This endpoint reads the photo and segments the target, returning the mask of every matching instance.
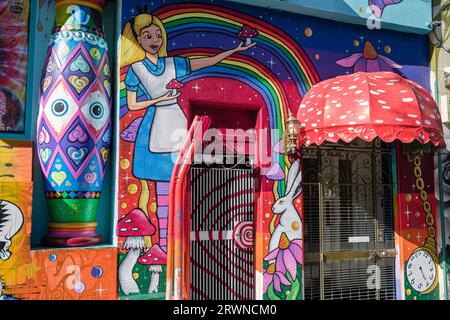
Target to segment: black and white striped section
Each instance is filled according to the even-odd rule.
[[[253,247],[254,195],[253,170],[249,169],[212,168],[206,167],[202,168],[194,167],[191,171],[191,243],[190,248],[191,260],[190,273],[191,285],[190,292],[192,300],[212,299],[217,300],[239,300],[254,299],[254,251]]]

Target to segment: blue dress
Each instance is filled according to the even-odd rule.
[[[179,152],[155,153],[150,150],[150,135],[155,113],[156,106],[149,106],[147,110],[138,130],[135,145],[132,171],[134,176],[140,179],[166,182],[170,181],[171,176],[175,162]],[[147,91],[132,68],[130,67],[127,73],[125,80],[126,89],[130,91],[136,91],[138,97],[144,95],[138,99],[138,101],[155,99]],[[188,58],[174,57],[175,74],[177,79],[186,76],[190,74],[190,62]],[[142,62],[149,73],[156,76],[160,76],[165,72],[166,58],[159,58],[156,65],[146,58]],[[166,83],[161,84],[165,89]]]

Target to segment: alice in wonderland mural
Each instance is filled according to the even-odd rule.
[[[166,299],[167,274],[176,276],[178,270],[167,270],[169,186],[174,163],[182,143],[183,134],[190,125],[193,103],[245,104],[261,109],[257,129],[267,129],[268,146],[265,160],[258,164],[261,174],[258,178],[259,187],[255,215],[255,243],[259,246],[255,251],[255,268],[257,297],[267,299],[303,299],[303,225],[301,175],[301,164],[299,160],[291,159],[284,153],[282,139],[285,122],[290,112],[296,114],[303,97],[314,84],[328,78],[360,71],[394,71],[428,88],[426,36],[400,34],[385,30],[370,31],[360,26],[324,22],[320,19],[253,7],[221,1],[158,1],[132,0],[122,2],[122,8],[119,67],[119,190],[118,195],[119,213],[116,233],[119,238],[119,255],[118,292],[121,299]],[[369,1],[368,6],[380,17],[384,8],[402,1]],[[416,55],[407,55],[414,50],[423,50]]]
[[[187,119],[177,100],[181,93],[175,92],[177,79],[188,76],[193,72],[215,65],[237,52],[244,51],[254,46],[255,42],[245,46],[241,42],[236,48],[222,52],[214,56],[194,59],[176,56],[167,56],[167,31],[159,18],[149,13],[141,12],[125,24],[121,39],[122,58],[121,63],[122,68],[127,68],[124,82],[126,90],[126,105],[129,112],[145,110],[145,114],[138,125],[133,123],[136,133],[130,140],[134,142],[134,153],[132,167],[133,176],[140,180],[140,185],[146,190],[148,182],[154,182],[157,200],[163,197],[167,199],[170,179],[177,153],[180,147],[179,142],[173,138],[172,133],[177,130],[187,130]],[[129,281],[121,281],[123,294],[139,293],[138,288],[135,284],[131,290],[129,287],[131,281],[132,268],[121,268],[119,274],[119,281],[127,276]],[[162,225],[160,220],[159,229],[159,245],[152,242],[151,247],[159,246],[162,251],[166,250],[167,224]],[[157,218],[167,220],[167,200],[157,202],[158,207],[156,211]],[[147,216],[147,208],[144,207],[141,214],[144,220]],[[123,139],[128,135],[122,134]],[[138,255],[134,260],[136,264]]]

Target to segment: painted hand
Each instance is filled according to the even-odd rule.
[[[180,96],[181,94],[179,91],[177,94],[173,95],[171,95],[171,91],[168,91],[165,95],[161,96],[158,99],[157,97],[158,102],[160,102],[174,99]]]
[[[252,42],[252,43],[246,46],[243,45],[243,42],[242,42],[234,49],[232,50],[235,52],[245,51],[256,45],[256,42]]]

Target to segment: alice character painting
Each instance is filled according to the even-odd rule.
[[[148,13],[141,13],[129,20],[124,27],[121,39],[121,50],[122,54],[121,67],[129,66],[125,79],[127,107],[131,111],[146,109],[145,115],[138,129],[135,144],[132,170],[134,176],[141,180],[141,197],[146,193],[148,198],[148,181],[154,181],[156,186],[160,240],[159,245],[165,252],[167,247],[167,218],[168,206],[167,201],[159,199],[167,199],[169,184],[176,157],[180,147],[180,141],[171,138],[173,132],[177,130],[187,130],[187,118],[178,103],[179,93],[172,94],[166,87],[173,79],[177,80],[188,75],[194,71],[213,66],[237,52],[243,51],[252,47],[257,43],[252,43],[246,46],[241,43],[235,48],[210,57],[192,59],[181,57],[167,57],[167,34],[164,26],[160,19]],[[140,199],[140,208],[146,213],[146,207]]]

